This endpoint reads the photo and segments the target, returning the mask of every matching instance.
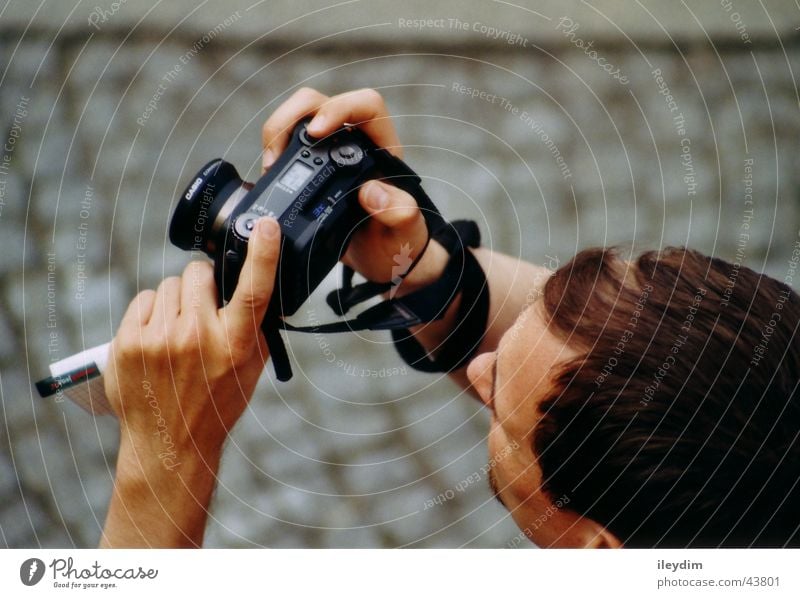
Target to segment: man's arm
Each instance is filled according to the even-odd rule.
[[[105,383],[105,391],[120,421],[120,447],[114,488],[100,547],[177,547],[201,545],[223,445],[230,430],[245,410],[268,355],[260,325],[271,297],[279,252],[280,230],[276,221],[262,218],[256,226],[234,295],[226,307],[218,308],[212,266],[205,262],[191,262],[180,278],[165,278],[156,292],[144,291],[130,304],[114,340]]]
[[[209,462],[196,458],[189,458],[183,449],[180,465],[171,472],[145,454],[142,459],[128,443],[122,443],[117,464],[117,472],[112,496],[100,545],[101,548],[120,547],[200,547],[202,543],[210,501],[216,484],[216,476],[219,459]]]

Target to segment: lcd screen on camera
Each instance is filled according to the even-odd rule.
[[[299,161],[295,161],[293,165],[285,172],[279,181],[285,187],[292,193],[297,192],[303,185],[313,172],[313,168]]]

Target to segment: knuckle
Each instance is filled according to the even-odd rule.
[[[238,301],[239,306],[243,309],[249,311],[255,310],[257,308],[263,303],[262,299],[257,296],[253,289],[243,289],[239,296]]]
[[[147,360],[154,358],[160,358],[164,353],[166,335],[162,328],[157,331],[148,331],[149,333],[142,336],[138,349],[136,353],[138,357]]]
[[[125,364],[141,353],[141,348],[140,337],[136,334],[129,334],[124,331],[120,331],[115,338],[112,352],[113,360],[120,363]]]
[[[153,300],[156,294],[155,290],[148,289],[140,292],[138,294],[135,298],[140,304]]]
[[[240,368],[247,364],[252,357],[254,345],[253,336],[242,334],[236,334],[230,336],[228,340],[231,365],[235,368]]]
[[[199,328],[192,326],[184,326],[175,331],[174,339],[171,345],[172,352],[179,358],[184,358],[195,355],[199,350],[201,343]]]
[[[165,292],[169,292],[173,289],[180,284],[180,280],[177,276],[172,276],[167,278],[163,279],[158,288],[157,293],[161,294]]]
[[[373,104],[383,104],[383,97],[378,90],[371,87],[364,87],[358,91],[363,97],[366,100]]]
[[[214,342],[214,337],[212,329],[206,325],[205,319],[197,317],[197,324],[194,328],[194,335],[197,342],[199,351],[203,351],[204,347],[206,349]]]
[[[299,89],[293,94],[293,98],[300,100],[306,100],[311,101],[321,96],[320,92],[308,86],[304,86]]]
[[[142,320],[146,318],[150,313],[155,300],[156,293],[152,290],[146,290],[140,292],[130,303],[127,308],[125,317],[118,332],[119,336],[127,338],[127,332],[134,329],[138,329]]]
[[[421,215],[418,210],[409,206],[406,206],[399,210],[398,209],[397,222],[399,227],[409,227],[411,226],[416,227],[420,221]]]
[[[274,139],[278,134],[279,132],[277,128],[272,125],[267,120],[262,126],[262,138],[266,144],[271,144]]]
[[[384,100],[382,95],[378,91],[373,88],[362,88],[359,92],[359,94],[365,103],[381,108],[384,106]]]
[[[189,263],[184,270],[183,275],[183,279],[199,283],[203,283],[211,276],[213,276],[213,271],[212,267],[209,263],[202,261],[196,260]]]

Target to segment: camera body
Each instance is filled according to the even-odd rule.
[[[170,225],[170,241],[184,250],[202,250],[214,260],[216,282],[222,303],[229,300],[233,294],[246,254],[248,241],[256,220],[266,215],[278,220],[282,232],[282,245],[275,289],[268,313],[280,316],[294,314],[343,255],[353,232],[368,217],[356,198],[360,187],[367,180],[386,176],[380,165],[391,164],[391,177],[400,179],[401,186],[420,183],[415,173],[356,129],[343,129],[323,139],[311,138],[306,131],[307,120],[296,125],[286,149],[269,170],[255,184],[243,182],[233,165],[221,159],[212,160],[199,172],[180,198]]]

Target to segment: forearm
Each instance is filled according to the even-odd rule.
[[[503,334],[513,326],[519,315],[527,305],[537,298],[545,282],[552,272],[546,268],[539,266],[484,248],[478,248],[473,252],[486,276],[490,295],[490,306],[486,334],[476,354],[495,350]],[[412,329],[417,340],[429,351],[436,352],[436,348],[442,346],[457,323],[460,296],[451,305],[442,320]],[[466,366],[450,374],[452,378],[465,388],[469,386],[466,376]]]
[[[101,548],[122,547],[198,547],[202,546],[209,505],[215,486],[219,459],[192,455],[187,451],[179,452],[179,459],[168,464],[171,469],[152,454],[138,453],[128,444],[123,444],[120,449],[113,493],[100,544]]]

